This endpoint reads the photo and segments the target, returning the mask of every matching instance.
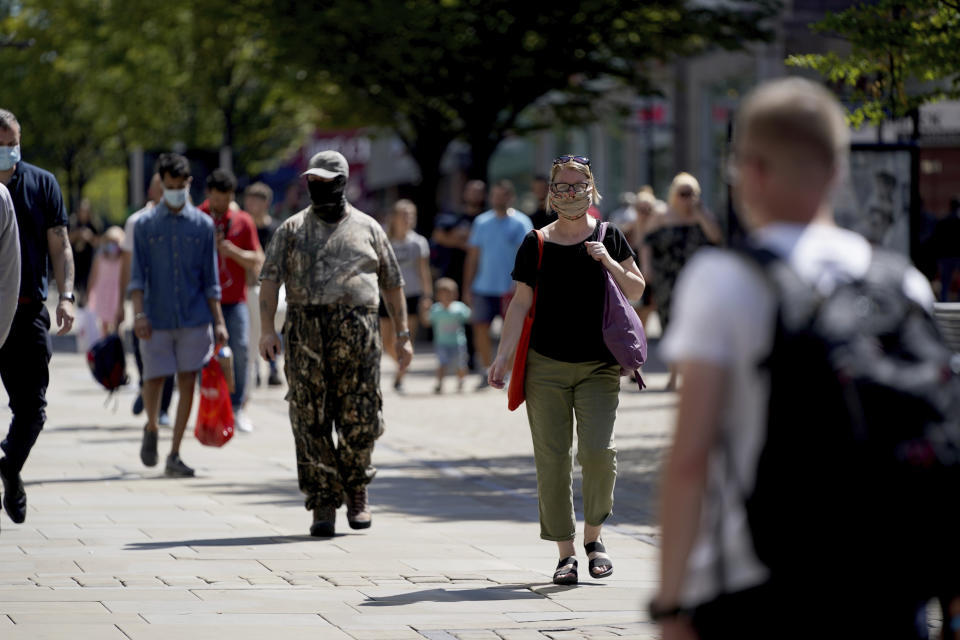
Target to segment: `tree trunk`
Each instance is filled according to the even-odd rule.
[[[438,210],[438,190],[441,180],[441,160],[451,140],[449,136],[439,135],[434,131],[424,129],[416,132],[415,142],[407,144],[408,150],[419,167],[421,179],[414,192],[414,200],[418,210],[417,232],[429,238],[432,233],[434,223]]]

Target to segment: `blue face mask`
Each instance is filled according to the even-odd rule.
[[[163,198],[167,205],[172,209],[179,209],[185,205],[187,198],[188,188],[185,188],[179,189],[172,189],[164,188],[163,194]]]
[[[12,169],[21,159],[21,154],[20,145],[14,146],[0,146],[0,171],[6,171]]]

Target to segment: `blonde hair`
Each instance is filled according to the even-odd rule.
[[[437,292],[444,291],[451,292],[455,298],[458,294],[458,285],[454,279],[445,277],[437,280],[434,287]]]
[[[103,233],[103,239],[108,242],[114,242],[121,245],[125,237],[123,229],[118,226],[111,226]]]
[[[562,164],[554,164],[551,169],[550,176],[550,184],[554,183],[557,174],[564,169],[572,169],[580,173],[586,177],[588,183],[592,188],[592,198],[591,200],[593,204],[598,204],[602,197],[596,185],[595,180],[589,165],[582,164],[572,159]]]
[[[415,224],[415,220],[417,213],[416,205],[410,199],[401,199],[395,202],[388,217],[387,224],[387,232],[389,237],[394,237],[396,220],[397,221],[401,215],[411,215],[414,219],[410,221],[411,229]]]
[[[841,106],[835,97],[821,85],[802,78],[792,77],[766,83],[753,90],[746,98],[738,111],[734,126],[734,150],[739,153],[749,151],[743,147],[761,147],[763,151],[792,162],[793,167],[811,168],[812,162],[837,173],[846,167],[850,142],[849,129]]]
[[[692,174],[685,172],[681,172],[674,177],[668,191],[667,203],[670,208],[674,210],[678,191],[683,187],[690,187],[695,195],[699,198],[701,194],[701,188],[699,182]]]

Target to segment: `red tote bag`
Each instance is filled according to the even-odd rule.
[[[531,306],[525,318],[521,335],[516,348],[512,370],[508,388],[508,410],[512,411],[518,408],[525,400],[525,376],[527,355],[529,348],[530,335],[534,319],[536,307],[538,286],[535,286]],[[538,256],[537,271],[539,272],[542,261],[544,240],[542,234],[539,230],[535,230],[538,242]]]
[[[215,354],[203,369],[201,375],[200,398],[195,432],[195,436],[203,445],[221,447],[229,441],[234,434],[234,418],[227,380]]]

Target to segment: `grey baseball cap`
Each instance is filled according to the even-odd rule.
[[[327,150],[316,153],[311,159],[309,163],[309,168],[300,175],[303,177],[314,175],[326,179],[331,179],[341,175],[348,179],[349,175],[349,167],[345,158],[341,153],[331,150]]]

